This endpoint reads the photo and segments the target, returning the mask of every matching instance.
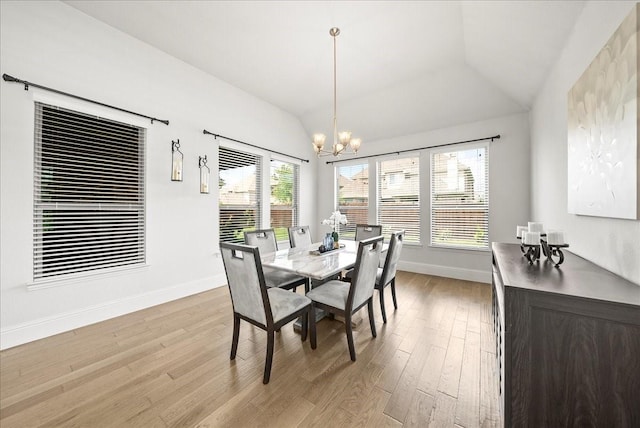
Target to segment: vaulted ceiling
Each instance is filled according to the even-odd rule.
[[[68,0],[67,4],[214,76],[283,109],[298,117],[309,134],[319,131],[330,135],[332,118],[333,74],[331,27],[340,27],[341,33],[337,40],[338,121],[340,129],[349,129],[366,141],[430,130],[528,110],[562,48],[585,3],[581,1],[377,1],[90,1]]]

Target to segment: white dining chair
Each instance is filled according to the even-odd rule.
[[[260,257],[260,251],[258,247],[229,243],[220,243],[220,246],[233,308],[234,322],[230,359],[235,360],[239,339],[240,319],[267,331],[267,342],[266,357],[263,378],[263,384],[269,383],[273,357],[275,332],[288,323],[302,316],[301,340],[305,341],[309,330],[312,349],[316,349],[316,336],[315,315],[311,300],[305,296],[287,291],[277,287],[267,287]]]
[[[334,314],[344,317],[347,339],[351,360],[356,362],[356,353],[353,339],[352,324],[351,320],[353,315],[364,306],[367,305],[372,336],[376,338],[376,332],[373,314],[373,294],[377,269],[383,240],[382,235],[359,242],[353,275],[350,283],[337,280],[331,280],[311,290],[305,295],[313,301],[313,306]]]
[[[397,265],[403,245],[405,230],[392,233],[385,261],[383,267],[377,269],[375,288],[379,291],[380,299],[380,303],[383,322],[387,323],[386,311],[384,297],[384,288],[391,285],[391,290],[394,309],[398,309],[396,294],[395,284]],[[344,278],[345,281],[351,281],[352,272],[349,272]]]
[[[288,230],[289,239],[291,248],[308,247],[312,245],[312,240],[311,235],[309,230],[309,226],[297,226],[295,227],[289,227]]]
[[[289,272],[265,267],[264,271],[267,287],[276,287],[296,291],[297,286],[304,285],[306,293],[310,286],[308,278]],[[274,229],[264,229],[262,230],[246,231],[244,234],[245,244],[259,247],[262,254],[276,252],[278,248]]]

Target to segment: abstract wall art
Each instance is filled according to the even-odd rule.
[[[628,219],[638,219],[640,178],[639,166],[638,71],[638,41],[640,7],[637,3],[596,57],[568,93],[568,211],[575,214]]]

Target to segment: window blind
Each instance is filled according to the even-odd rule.
[[[377,223],[383,225],[383,235],[388,236],[396,230],[406,230],[405,243],[420,244],[420,188],[419,157],[407,157],[405,158],[397,158],[378,162],[378,192]]]
[[[489,195],[489,165],[488,146],[484,146],[465,150],[432,153],[431,159],[431,245],[473,249],[488,249]]]
[[[298,199],[299,177],[299,165],[284,162],[277,160],[270,160],[270,221],[271,227],[275,229],[276,237],[278,242],[288,243],[288,228],[294,226],[298,226]]]
[[[355,228],[356,224],[368,224],[369,186],[369,176],[368,163],[336,167],[337,191],[338,199],[337,203],[339,211],[347,216],[348,224],[340,226],[340,239],[344,238],[351,239],[355,239]],[[331,212],[322,214],[322,218],[329,218]]]
[[[34,172],[34,281],[78,273],[145,263],[145,204],[144,163],[145,129],[130,125],[42,103],[35,103]]]
[[[219,150],[219,205],[220,215],[219,225],[221,241],[227,242],[244,243],[243,233],[247,230],[260,229],[261,207],[261,191],[262,187],[261,172],[261,156],[221,146]]]

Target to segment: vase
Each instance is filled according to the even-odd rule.
[[[329,250],[333,249],[333,239],[331,233],[327,233],[324,239],[323,243],[326,249]]]

